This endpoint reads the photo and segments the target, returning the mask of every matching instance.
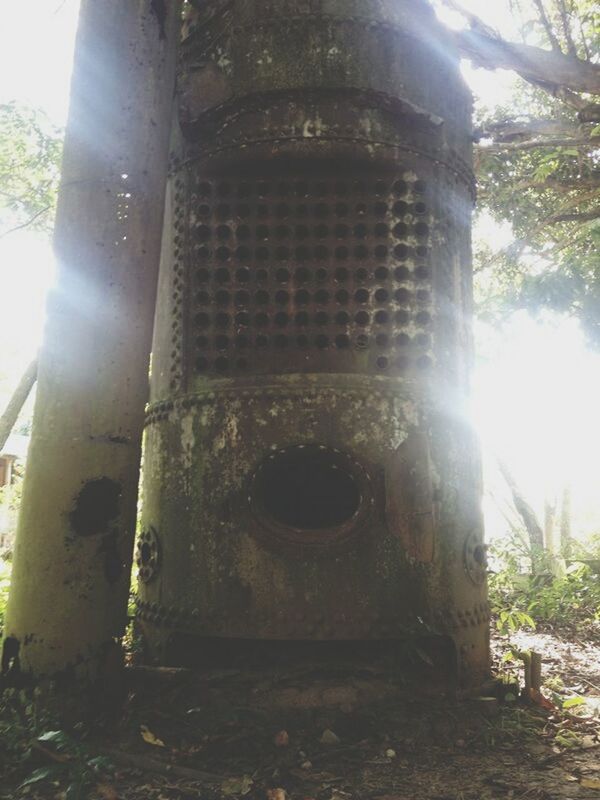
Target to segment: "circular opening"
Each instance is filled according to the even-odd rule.
[[[303,531],[325,530],[338,527],[351,520],[359,509],[361,498],[359,487],[343,456],[337,452],[324,448],[298,446],[290,448],[270,457],[257,472],[254,481],[253,499],[261,512],[283,527]]]
[[[145,542],[141,545],[139,552],[139,561],[140,565],[148,565],[152,558],[152,549],[149,543]]]

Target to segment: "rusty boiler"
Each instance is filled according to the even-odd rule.
[[[488,666],[488,625],[478,449],[468,423],[467,399],[471,349],[471,272],[470,231],[474,189],[471,159],[471,98],[459,74],[458,60],[428,4],[421,0],[220,0],[198,4],[187,23],[180,57],[172,166],[168,190],[145,444],[142,524],[135,555],[138,571],[137,612],[149,658],[156,663],[179,663],[193,641],[205,653],[221,643],[384,642],[393,648],[419,641],[464,688],[485,678]]]

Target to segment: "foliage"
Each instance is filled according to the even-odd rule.
[[[32,694],[12,689],[5,689],[0,696],[0,773],[6,776],[11,772],[22,768],[31,758],[31,741],[43,732],[44,728],[50,721],[42,710],[39,702],[40,696],[39,689]]]
[[[531,598],[528,608],[531,613],[540,620],[555,622],[565,618],[577,622],[581,625],[600,621],[600,576],[593,573],[587,565],[575,562],[568,568],[564,577],[551,580],[544,585],[536,589]]]
[[[0,638],[2,635],[4,623],[4,619],[8,598],[10,583],[11,568],[9,562],[1,558],[0,559]]]
[[[510,103],[487,107],[479,103],[475,114],[479,142],[476,148],[476,167],[479,184],[480,211],[511,228],[514,240],[507,246],[497,247],[488,226],[476,251],[476,290],[480,314],[495,320],[516,308],[549,309],[578,317],[591,343],[600,347],[600,69],[596,60],[600,47],[600,13],[594,0],[503,0],[511,36],[517,40],[509,43],[454,0],[442,0],[446,5],[459,10],[468,23],[470,35],[492,46],[488,57],[479,50],[469,55],[476,64],[487,67],[510,66],[522,77],[516,80]],[[541,73],[532,74],[521,49],[523,45]],[[586,94],[577,83],[577,74],[585,72],[590,80]],[[512,63],[498,64],[503,55]]]
[[[20,776],[20,789],[43,783],[60,784],[66,788],[63,797],[67,800],[82,800],[87,796],[90,785],[97,782],[99,776],[111,770],[110,762],[105,757],[92,755],[84,743],[85,731],[80,723],[74,732],[68,732],[59,728],[48,710],[48,704],[43,700],[41,690],[37,689],[31,693],[23,690],[6,689],[0,698],[0,771],[5,777]]]
[[[20,507],[22,494],[24,469],[22,463],[18,463],[13,466],[13,482],[9,485],[0,487],[0,505],[5,505],[9,510],[17,512]]]
[[[600,345],[600,150],[599,146],[579,147],[565,145],[518,149],[478,148],[477,163],[481,208],[497,222],[510,224],[514,239],[508,247],[497,249],[490,245],[489,238],[476,249],[476,283],[480,311],[484,317],[493,318],[518,308],[547,309],[578,316],[591,343]],[[568,118],[568,113],[564,107],[540,90],[522,86],[515,94],[515,108],[540,108],[547,117]],[[493,110],[482,108],[479,124],[488,129],[506,119],[509,110],[501,107]]]
[[[23,473],[22,468],[18,468],[15,472],[16,481],[10,486],[0,487],[0,510],[3,508],[9,512],[8,517],[15,521],[21,501],[23,481]],[[11,570],[11,564],[9,560],[10,553],[0,553],[0,638],[2,634],[5,614],[9,591]]]
[[[58,187],[62,146],[62,134],[48,119],[42,111],[11,102],[0,105],[0,201],[0,215],[4,224],[0,235],[13,228],[29,225],[44,230],[51,230]]]
[[[521,572],[522,557],[521,544],[513,539],[509,542],[492,548],[492,557],[501,566],[490,575],[489,584],[490,603],[498,630],[503,634],[509,635],[524,627],[534,627],[538,624],[550,624],[554,626],[571,625],[582,628],[600,623],[600,575],[594,573],[588,565],[576,561],[568,567],[562,577],[553,577],[549,568],[536,576]]]

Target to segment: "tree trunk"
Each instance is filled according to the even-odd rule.
[[[561,577],[565,571],[565,563],[560,553],[560,548],[557,541],[557,517],[558,505],[556,496],[553,492],[553,495],[546,498],[544,509],[544,541],[546,556],[546,561],[554,577]]]
[[[556,510],[556,498],[547,496],[544,505],[544,549],[550,554],[556,553],[555,538]]]
[[[532,571],[536,572],[539,565],[540,557],[544,550],[544,532],[535,512],[523,496],[518,485],[509,469],[505,463],[499,461],[499,469],[510,489],[515,507],[520,516],[528,535],[530,547],[532,567]]]
[[[41,676],[67,674],[89,680],[98,676],[124,630],[136,516],[137,485],[162,227],[177,49],[181,24],[180,1],[134,0],[82,0],[54,240],[58,264],[58,283],[49,300],[46,335],[40,358],[33,431],[16,542],[2,658],[3,671]]]
[[[563,488],[561,500],[560,517],[560,538],[561,550],[563,557],[568,559],[571,555],[572,546],[571,525],[571,487],[569,483],[566,483]]]
[[[0,418],[0,450],[1,452],[31,391],[36,380],[37,374],[37,359],[34,359],[29,365],[23,374],[3,414]]]

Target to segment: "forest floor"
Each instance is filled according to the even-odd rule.
[[[543,659],[544,699],[529,705],[517,699],[508,684],[502,701],[426,699],[400,689],[390,695],[390,679],[376,669],[320,671],[304,667],[298,670],[175,672],[156,678],[151,672],[139,678],[120,715],[107,715],[103,723],[40,737],[34,746],[29,764],[6,778],[0,786],[0,798],[56,798],[60,800],[181,800],[225,798],[255,800],[471,800],[507,798],[600,800],[600,631],[546,630],[512,635],[511,646],[541,652]],[[516,675],[519,666],[506,660],[507,640],[498,636],[493,644],[495,672]],[[43,778],[20,787],[28,772]]]

